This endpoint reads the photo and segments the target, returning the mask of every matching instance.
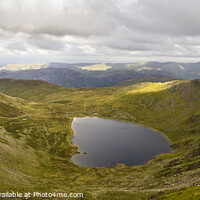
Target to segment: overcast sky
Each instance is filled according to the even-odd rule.
[[[192,62],[200,61],[200,11],[200,0],[96,0],[8,0],[0,2],[0,63],[12,63],[41,62],[55,61],[70,62],[110,62],[123,62],[146,61],[154,60],[161,61],[194,61]]]

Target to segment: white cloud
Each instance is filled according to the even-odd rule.
[[[122,1],[118,0],[75,0],[71,1],[59,0],[7,0],[0,2],[0,11],[1,15],[0,22],[0,51],[1,57],[11,56],[16,58],[20,55],[24,55],[24,59],[33,56],[46,59],[55,57],[55,59],[65,59],[71,57],[76,59],[83,58],[100,60],[119,59],[130,59],[134,60],[145,58],[160,60],[176,59],[176,57],[185,57],[198,60],[200,48],[200,28],[199,24],[200,14],[199,9],[200,5],[200,1],[196,0],[176,0],[172,1],[168,0],[126,0]]]

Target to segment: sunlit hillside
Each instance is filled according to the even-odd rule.
[[[200,80],[186,81],[172,81],[161,83],[144,82],[132,85],[101,88],[90,88],[70,89],[54,85],[41,81],[2,79],[0,83],[0,91],[7,94],[0,96],[0,133],[0,179],[5,181],[0,181],[1,191],[13,190],[26,191],[59,191],[83,192],[86,199],[145,199],[152,198],[162,199],[169,198],[174,193],[188,198],[198,194],[200,181],[199,176],[200,158],[199,154],[200,128]],[[95,116],[135,123],[156,130],[162,134],[170,141],[172,151],[168,154],[159,155],[145,165],[129,167],[119,163],[115,168],[86,168],[75,165],[70,159],[73,154],[77,152],[77,148],[70,143],[70,138],[73,134],[70,128],[73,117]],[[9,109],[16,111],[11,115]]]

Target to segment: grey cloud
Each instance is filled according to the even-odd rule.
[[[12,1],[14,0],[8,0],[9,3],[4,2],[4,1],[0,3],[0,10],[1,14],[0,23],[0,28],[10,31],[17,32],[21,32],[39,34],[64,35],[81,35],[85,36],[99,34],[104,34],[108,31],[112,30],[111,27],[115,18],[117,11],[113,5],[111,1],[103,1],[103,2],[95,0],[81,0],[65,1],[61,4],[60,0],[56,6],[55,0],[45,0],[39,1],[25,0]]]
[[[199,21],[200,15],[199,9],[200,5],[200,1],[196,0],[189,0],[191,1],[183,0],[176,0],[172,1],[168,0],[139,0],[137,3],[131,6],[127,9],[127,13],[124,17],[124,23],[128,27],[134,29],[138,29],[142,31],[161,33],[167,35],[199,35],[200,33]]]
[[[48,50],[58,51],[63,49],[65,44],[63,41],[58,38],[48,35],[32,35],[27,38],[26,42],[37,47],[41,49]]]
[[[1,1],[0,6],[1,17],[0,20],[0,29],[16,32],[21,32],[38,34],[63,35],[80,35],[84,36],[108,34],[112,33],[121,27],[126,26],[134,31],[149,32],[166,34],[195,35],[200,35],[200,29],[199,22],[200,14],[199,9],[200,5],[200,1],[196,0],[176,0],[172,1],[168,0],[146,0],[130,1],[124,1],[127,3],[111,0],[80,0],[66,1],[44,0],[40,1],[26,0],[9,0],[5,1]]]
[[[200,5],[200,1],[196,0],[176,0],[172,1],[168,0],[146,0],[130,1],[123,2],[111,0],[77,0],[69,1],[41,0],[43,1],[23,0],[9,0],[0,2],[0,10],[1,14],[0,23],[0,28],[10,31],[17,32],[21,32],[38,34],[63,35],[80,35],[84,36],[108,34],[112,33],[121,27],[126,26],[134,31],[158,32],[164,34],[199,35],[200,31],[199,21],[200,15],[199,9]]]
[[[13,41],[6,46],[10,50],[23,50],[23,43],[27,49],[33,46],[39,49],[43,49],[47,51],[55,51],[62,56],[69,55],[84,56],[88,46],[94,49],[93,53],[97,55],[130,55],[134,52],[139,56],[173,56],[197,56],[200,50],[200,28],[199,24],[200,14],[199,10],[200,4],[199,0],[126,0],[72,0],[68,1],[64,0],[8,0],[0,2],[0,11],[1,15],[0,22],[0,40],[13,38]],[[66,40],[65,36],[70,36],[71,39]]]
[[[8,44],[7,47],[8,49],[13,50],[26,51],[26,49],[23,43],[21,42],[12,42]]]

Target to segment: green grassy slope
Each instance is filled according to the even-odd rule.
[[[116,85],[122,86],[126,86],[135,84],[143,82],[151,82],[155,83],[160,82],[167,82],[176,80],[178,80],[174,78],[173,80],[173,78],[161,77],[150,77],[146,78],[142,78],[130,79],[122,82]]]
[[[32,101],[38,101],[45,97],[47,95],[52,94],[50,93],[55,93],[63,89],[63,87],[51,84],[43,81],[38,80],[36,81],[28,80],[24,80],[6,79],[0,79],[0,91],[8,95],[21,98],[28,99]],[[64,89],[67,90],[67,88]],[[69,89],[68,89],[69,91],[71,90]]]
[[[24,108],[25,101],[24,101],[21,99],[10,97],[2,93],[0,93],[0,116],[3,117],[16,117],[23,114],[24,112],[25,106]]]
[[[6,79],[0,81],[0,92],[4,92],[9,95],[26,99],[26,100],[7,97],[14,100],[16,105],[23,101],[23,113],[18,113],[18,117],[11,116],[8,118],[2,118],[0,125],[1,129],[0,150],[0,192],[10,190],[32,191],[36,190],[82,192],[86,195],[85,199],[165,199],[174,198],[178,195],[183,196],[187,199],[191,199],[191,195],[198,195],[200,180],[199,176],[200,172],[200,80],[188,81],[174,81],[162,83],[154,83],[146,82],[133,85],[104,88],[91,88],[69,89],[49,84],[39,81],[26,81]],[[113,168],[108,169],[104,168],[85,168],[74,165],[70,160],[71,156],[76,152],[76,147],[72,146],[69,140],[72,134],[70,126],[73,116],[89,116],[87,115],[126,121],[132,123],[137,123],[156,130],[165,135],[169,140],[171,144],[171,153],[158,156],[144,165],[130,167],[120,164]],[[26,163],[29,163],[29,168],[26,167]],[[3,112],[7,113],[5,107]]]

